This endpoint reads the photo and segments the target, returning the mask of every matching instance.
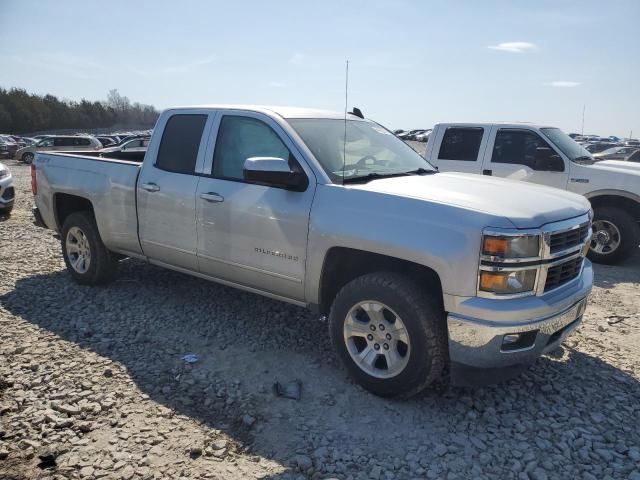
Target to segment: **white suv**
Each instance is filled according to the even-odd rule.
[[[102,144],[95,137],[89,136],[79,136],[50,136],[43,139],[33,145],[19,149],[16,153],[16,158],[28,164],[32,162],[36,152],[43,151],[57,151],[61,152],[70,151],[84,151],[97,150],[102,148]]]

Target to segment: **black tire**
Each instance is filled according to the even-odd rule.
[[[11,205],[11,206],[0,209],[0,215],[7,216],[9,216],[11,213],[13,209],[13,205]]]
[[[588,258],[595,263],[606,264],[615,264],[629,257],[637,250],[640,243],[640,227],[634,217],[622,209],[617,207],[604,206],[594,209],[594,223],[599,220],[603,220],[609,222],[614,225],[620,233],[620,243],[618,247],[611,251],[606,253],[599,253],[590,248]],[[592,238],[592,247],[595,245],[597,232],[594,231],[594,235]]]
[[[34,158],[34,154],[30,152],[24,152],[21,157],[21,161],[27,164],[31,164],[32,163]]]
[[[400,274],[382,272],[364,275],[352,281],[342,288],[333,302],[329,317],[329,328],[332,341],[339,355],[355,381],[369,391],[379,396],[407,398],[417,393],[441,376],[444,368],[448,361],[447,337],[444,311],[440,299],[426,293],[413,282]],[[411,346],[407,354],[409,358],[404,368],[394,376],[387,378],[378,378],[362,370],[351,357],[343,333],[344,325],[347,315],[354,306],[367,300],[379,302],[387,306],[401,318],[407,332]]]
[[[68,271],[75,282],[85,285],[98,285],[105,284],[113,280],[117,272],[117,260],[114,254],[107,249],[101,240],[94,216],[91,212],[83,211],[70,214],[65,220],[62,230],[61,241],[64,260]],[[71,262],[70,255],[67,249],[67,237],[70,230],[75,227],[80,229],[85,236],[87,240],[90,253],[90,259],[88,269],[82,273],[76,270]]]

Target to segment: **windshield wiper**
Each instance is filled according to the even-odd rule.
[[[372,172],[365,175],[348,177],[343,179],[343,183],[352,183],[367,182],[371,180],[384,178],[388,178],[402,176],[414,175],[431,174],[436,173],[436,171],[424,169],[425,168],[419,168],[417,169],[403,172],[385,173]]]
[[[435,170],[429,170],[421,167],[415,170],[405,172],[405,173],[410,174],[424,175],[425,174],[434,174],[438,172]]]
[[[343,179],[343,183],[350,183],[367,182],[371,180],[385,178],[389,178],[393,177],[409,175],[409,173],[403,172],[390,173],[386,174],[374,172],[365,175],[348,177]]]

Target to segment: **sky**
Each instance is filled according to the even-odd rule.
[[[527,121],[560,127],[567,132],[581,132],[585,106],[584,134],[640,136],[640,0],[395,0],[321,0],[146,1],[0,0],[0,87],[19,87],[33,93],[48,93],[70,100],[104,100],[113,87],[132,100],[162,108],[183,105],[224,103],[303,106],[343,111],[345,102],[345,62],[349,60],[348,106],[358,106],[367,116],[393,129],[429,128],[438,122]]]

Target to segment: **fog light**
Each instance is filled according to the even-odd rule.
[[[508,334],[503,337],[503,345],[507,345],[509,344],[516,343],[520,338],[520,334]]]
[[[528,349],[534,346],[538,330],[523,332],[521,333],[507,334],[503,336],[501,351],[506,352]]]

